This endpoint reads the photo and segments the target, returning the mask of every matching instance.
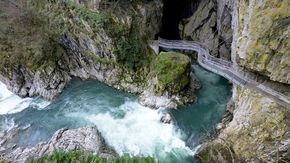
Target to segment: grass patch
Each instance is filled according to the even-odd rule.
[[[55,151],[53,154],[44,156],[38,159],[32,160],[29,162],[34,163],[46,163],[50,162],[59,163],[155,163],[157,162],[154,158],[150,157],[130,157],[129,155],[125,155],[120,157],[105,159],[90,153],[86,153],[81,151],[73,151],[67,152],[59,151]]]

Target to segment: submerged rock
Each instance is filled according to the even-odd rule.
[[[21,147],[17,148],[13,146],[9,148],[9,143],[7,147],[3,147],[7,149],[0,151],[0,155],[3,159],[7,161],[18,162],[26,162],[33,158],[37,158],[51,153],[56,150],[70,151],[73,150],[81,150],[86,152],[90,152],[94,154],[98,154],[99,156],[104,158],[115,157],[116,155],[115,151],[107,145],[105,141],[99,132],[95,128],[91,127],[85,127],[87,128],[69,129],[61,129],[56,132],[48,142],[42,142],[33,147],[23,148]]]
[[[166,113],[166,114],[162,116],[160,121],[163,123],[168,124],[174,123],[172,122],[174,121],[172,117],[169,113]]]

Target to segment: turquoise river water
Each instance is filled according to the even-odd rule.
[[[207,138],[208,133],[211,133],[216,124],[220,121],[225,110],[227,102],[231,96],[230,85],[226,79],[207,71],[195,64],[192,64],[193,70],[196,75],[202,82],[202,87],[197,93],[198,99],[197,103],[187,106],[181,107],[177,110],[167,110],[177,122],[173,124],[164,124],[159,122],[163,111],[154,110],[144,107],[139,104],[136,96],[113,89],[99,82],[90,80],[86,81],[74,80],[56,100],[50,103],[38,98],[28,98],[22,99],[8,91],[4,85],[0,82],[0,129],[4,130],[8,130],[16,126],[28,129],[20,132],[13,141],[20,146],[32,146],[42,141],[48,140],[53,134],[57,130],[64,127],[73,128],[88,126],[96,126],[110,145],[115,148],[119,154],[127,153],[131,155],[149,155],[158,159],[163,162],[194,162],[193,157],[195,151],[201,142]]]

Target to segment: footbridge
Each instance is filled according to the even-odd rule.
[[[179,40],[168,40],[159,38],[158,42],[160,47],[168,49],[185,50],[189,50],[196,51],[198,55],[197,56],[197,61],[200,65],[206,69],[219,75],[224,77],[233,83],[242,87],[248,87],[257,91],[273,99],[280,104],[290,109],[290,100],[289,96],[283,94],[275,90],[264,84],[250,78],[248,73],[243,71],[238,70],[234,67],[232,62],[224,60],[220,58],[213,57],[210,53],[209,49],[205,46],[198,42]]]

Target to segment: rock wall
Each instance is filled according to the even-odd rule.
[[[147,41],[154,38],[155,34],[159,32],[162,9],[162,5],[161,1],[139,2],[127,2],[118,3],[114,2],[89,0],[90,1],[80,1],[48,2],[43,0],[37,1],[29,1],[26,3],[18,0],[14,2],[8,1],[1,1],[1,12],[5,13],[1,18],[1,27],[0,39],[1,43],[0,58],[0,80],[7,85],[10,90],[21,96],[35,96],[39,95],[49,100],[51,100],[61,93],[63,89],[72,77],[78,77],[84,79],[93,78],[101,81],[113,87],[135,93],[140,93],[146,83],[146,77],[149,73],[151,60],[155,57],[153,52],[147,44]],[[106,8],[101,8],[102,3],[107,3]]]
[[[238,64],[250,70],[268,77],[272,80],[283,83],[290,84],[290,40],[289,36],[290,26],[289,9],[290,5],[288,0],[268,0],[260,1],[256,0],[252,1],[245,1],[241,0],[236,2],[239,13],[236,18],[238,22],[236,35],[236,57]]]
[[[218,126],[221,130],[217,136],[202,146],[197,155],[201,162],[289,162],[290,158],[290,148],[289,121],[290,109],[278,104],[272,99],[245,87],[234,86],[233,90],[232,107],[223,121],[223,124]],[[279,1],[265,0],[261,1],[257,0],[247,1],[240,0],[236,1],[220,1],[220,3],[227,3],[232,4],[232,18],[233,38],[231,59],[235,64],[237,68],[246,69],[263,76],[267,76],[269,81],[284,84],[285,87],[289,88],[289,76],[290,72],[289,67],[289,36],[289,12],[286,12],[286,8],[289,8],[289,2],[283,0]]]
[[[290,118],[289,120],[290,113],[289,109],[277,104],[273,100],[262,95],[250,89],[245,88],[235,87],[234,90],[233,101],[235,101],[235,109],[233,113],[233,119],[221,132],[218,137],[204,145],[200,150],[198,157],[204,162],[210,162],[214,161],[219,162],[288,162],[290,159]]]
[[[231,48],[232,38],[233,32],[231,27],[232,17],[231,13],[232,13],[233,4],[231,0],[225,0],[221,1],[217,0],[204,0],[196,3],[200,3],[197,8],[193,13],[194,13],[190,18],[183,20],[181,25],[180,25],[182,37],[187,40],[192,40],[201,42],[205,45],[211,50],[211,54],[215,56],[229,60],[231,60],[230,53],[231,55]]]
[[[117,156],[116,152],[109,147],[99,132],[95,128],[91,127],[86,128],[70,129],[71,130],[65,129],[61,129],[56,132],[49,141],[40,143],[33,147],[26,147],[28,148],[19,147],[17,148],[14,146],[6,143],[15,136],[15,132],[20,129],[12,129],[15,131],[9,131],[8,134],[1,133],[0,138],[1,136],[1,142],[0,157],[2,161],[9,162],[20,162],[18,163],[28,162],[32,159],[36,159],[42,156],[51,154],[55,151],[62,151],[79,150],[91,153],[96,154],[103,158],[111,158]]]

